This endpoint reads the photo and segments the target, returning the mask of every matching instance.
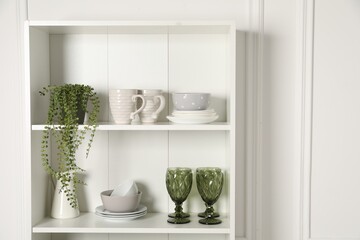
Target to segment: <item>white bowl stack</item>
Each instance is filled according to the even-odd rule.
[[[138,190],[136,183],[132,180],[127,180],[119,185],[113,190],[109,190],[101,192],[101,199],[104,205],[98,206],[95,210],[95,214],[101,217],[119,220],[130,220],[138,218],[146,215],[147,211],[147,207],[140,204],[142,192]]]
[[[210,123],[214,121],[219,117],[213,109],[209,109],[211,93],[173,93],[172,97],[174,109],[171,115],[166,117],[172,122],[182,124],[203,124]]]

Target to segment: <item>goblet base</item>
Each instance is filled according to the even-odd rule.
[[[212,218],[203,218],[205,219],[201,219],[200,218],[199,223],[207,225],[213,225],[220,224],[222,221],[220,219]]]
[[[169,223],[174,224],[185,224],[190,222],[190,219],[186,218],[170,218],[166,221]]]
[[[180,212],[180,218],[186,218],[190,217],[190,214],[182,212],[181,214]],[[168,214],[168,217],[173,218],[175,218],[176,213],[172,213]]]
[[[205,218],[206,216],[205,212],[201,212],[203,213],[199,213],[198,216],[198,217]],[[219,217],[220,217],[220,214],[216,212],[214,212],[213,215],[214,218]]]

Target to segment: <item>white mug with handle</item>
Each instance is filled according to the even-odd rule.
[[[141,112],[140,113],[140,118],[142,123],[145,124],[152,124],[156,122],[160,113],[165,107],[165,99],[163,95],[162,96],[162,91],[158,89],[143,89],[145,90],[140,90],[140,94],[145,98],[145,106]]]
[[[141,112],[145,107],[145,98],[140,94],[138,94],[138,90],[134,89],[110,89],[109,92],[109,96],[110,110],[114,120],[115,124],[131,124],[131,121],[134,120],[135,116]],[[137,106],[136,102],[139,97],[142,101],[141,105],[137,110]]]

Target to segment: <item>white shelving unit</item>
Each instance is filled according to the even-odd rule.
[[[192,214],[191,220],[190,224],[174,225],[169,224],[163,219],[167,219],[167,213],[149,213],[144,217],[140,218],[135,221],[105,221],[92,213],[84,213],[79,217],[65,221],[61,221],[50,218],[46,218],[32,229],[34,232],[45,233],[65,233],[69,232],[76,233],[161,233],[171,233],[182,234],[187,233],[224,234],[230,234],[230,231],[228,218],[223,218],[224,222],[222,224],[210,226],[204,226],[200,229],[197,220],[196,213]]]
[[[137,130],[158,131],[186,131],[184,130],[193,131],[225,131],[230,130],[230,125],[226,123],[221,123],[199,124],[176,124],[169,122],[159,122],[153,125],[141,125],[143,124],[135,125],[118,125],[110,123],[100,123],[97,128],[97,130],[109,130],[113,131],[120,130],[128,130],[133,131]],[[31,130],[45,130],[45,125],[33,125]],[[83,127],[79,125],[79,129],[83,129]]]
[[[235,239],[235,147],[236,113],[235,49],[236,29],[233,22],[169,22],[77,21],[30,21],[25,24],[26,107],[28,115],[26,176],[27,182],[25,198],[28,205],[26,215],[29,229],[27,239],[122,239],[123,234],[131,234],[131,239],[188,239],[189,235],[196,234],[196,239]],[[49,217],[53,190],[49,178],[42,168],[40,156],[40,141],[47,113],[47,99],[37,93],[45,86],[65,83],[79,83],[91,85],[99,95],[101,103],[100,121],[89,157],[85,160],[85,146],[78,151],[77,159],[80,166],[86,170],[84,178],[87,185],[79,189],[78,195],[81,214],[78,218],[66,220],[57,220]],[[165,186],[165,168],[174,166],[191,167],[216,166],[224,170],[226,177],[223,193],[214,208],[221,213],[222,224],[211,226],[199,224],[197,214],[206,208],[197,191],[195,180],[188,199],[184,204],[185,211],[191,212],[191,224],[175,225],[167,223],[167,213],[173,211],[174,205],[169,198]],[[113,125],[108,102],[108,91],[115,88],[162,89],[168,105],[159,118],[159,123],[152,125]],[[112,188],[122,181],[129,178],[134,179],[143,193],[142,203],[148,207],[148,213],[145,217],[126,222],[103,219],[94,214],[94,209],[101,204],[100,192]],[[211,106],[219,114],[219,118],[215,123],[207,124],[182,125],[169,123],[166,118],[172,111],[170,93],[179,91],[198,92],[210,92],[212,96]]]

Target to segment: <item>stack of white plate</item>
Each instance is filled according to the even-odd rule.
[[[208,109],[204,110],[184,111],[174,110],[171,115],[166,117],[171,121],[171,122],[183,124],[203,124],[210,123],[214,121],[219,117],[216,112],[212,109]]]
[[[147,207],[143,205],[140,204],[138,208],[135,210],[131,212],[112,212],[105,209],[102,205],[97,207],[95,210],[95,214],[102,217],[111,219],[122,220],[132,220],[146,215],[147,211]]]

